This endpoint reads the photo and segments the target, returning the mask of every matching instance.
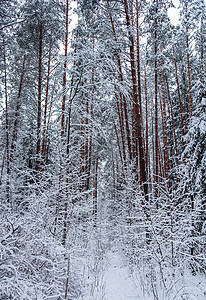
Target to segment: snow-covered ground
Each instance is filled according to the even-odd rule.
[[[112,253],[109,258],[108,265],[108,266],[105,272],[105,300],[134,300],[141,299],[139,296],[138,289],[135,285],[133,280],[130,274],[129,273],[128,269],[123,263],[119,255],[115,253]]]
[[[90,290],[90,295],[81,295],[80,299],[83,300],[136,300],[140,299],[138,292],[138,288],[136,287],[127,267],[123,262],[120,255],[114,252],[108,253],[106,262],[104,262],[104,266],[102,270],[102,274],[99,274],[99,278],[93,277],[94,281],[91,285],[92,287]]]
[[[130,274],[128,266],[123,261],[121,256],[118,251],[114,252],[110,251],[106,256],[105,262],[102,262],[102,268],[101,272],[99,267],[99,271],[98,276],[90,277],[90,285],[91,287],[89,293],[80,296],[79,300],[152,300],[156,299],[161,300],[206,300],[206,279],[202,276],[195,276],[189,275],[179,279],[174,288],[169,292],[164,291],[160,287],[156,292],[156,296],[152,293],[150,294],[144,293],[140,281],[137,277],[138,276],[134,277]]]

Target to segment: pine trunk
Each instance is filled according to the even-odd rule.
[[[190,107],[190,115],[192,118],[193,108],[192,98],[191,83],[191,70],[190,65],[189,50],[189,42],[188,31],[188,27],[186,27],[186,37],[187,53],[187,62],[188,74],[189,90]]]
[[[26,56],[24,56],[23,59],[22,71],[20,79],[19,88],[17,99],[15,115],[13,131],[13,134],[11,144],[11,153],[10,158],[12,162],[14,154],[16,147],[17,137],[18,133],[18,129],[20,118],[20,112],[21,104],[20,100],[22,88],[23,82],[24,72]]]
[[[38,76],[38,102],[37,121],[37,148],[36,152],[37,156],[36,165],[36,170],[39,171],[39,167],[41,159],[40,154],[41,154],[40,150],[41,140],[41,102],[42,84],[42,48],[43,30],[43,26],[41,21],[40,20],[39,29],[39,57]]]
[[[168,104],[169,108],[172,121],[173,135],[175,147],[176,157],[177,165],[178,163],[178,154],[177,141],[175,129],[175,125],[173,112],[171,100],[169,87],[167,77],[166,78],[167,92],[168,96],[169,106]]]
[[[69,4],[69,0],[66,0],[66,25],[65,42],[65,49],[64,53],[65,57],[64,60],[64,65],[63,82],[63,92],[62,109],[61,127],[61,136],[63,144],[65,144],[65,132],[66,128],[65,123],[65,114],[66,96],[66,75],[67,61],[68,43],[68,24],[69,18],[68,20]]]
[[[63,146],[62,153],[63,158],[64,156],[64,146],[66,142],[66,135],[65,116],[66,88],[66,74],[67,62],[68,42],[68,26],[69,18],[68,20],[69,4],[69,0],[66,0],[66,22],[65,27],[66,25],[65,40],[65,57],[64,64],[63,83],[63,92],[62,109],[61,128],[61,132],[62,148]],[[68,204],[67,202],[68,200],[66,196],[62,204],[64,205],[63,210],[63,226],[62,241],[62,245],[65,246],[66,242],[67,232],[67,228],[68,208]],[[60,183],[60,192],[59,190],[60,196],[60,200],[62,195],[61,195],[63,191],[62,192],[61,181]],[[66,185],[65,195],[67,195],[67,189],[68,187]],[[67,178],[66,176],[65,181],[67,184]],[[62,174],[60,174],[61,178]],[[67,176],[67,171],[66,174]]]
[[[88,158],[87,176],[87,178],[86,189],[89,190],[90,182],[90,178],[92,163],[92,153],[93,135],[93,114],[94,96],[94,62],[93,60],[92,75],[92,94],[91,98],[90,115],[90,123],[91,125],[89,127],[89,141]],[[95,40],[93,35],[93,37],[93,49],[94,51],[94,46]]]
[[[168,179],[169,167],[169,160],[168,151],[167,134],[167,130],[166,113],[166,107],[165,96],[164,79],[163,64],[163,60],[161,57],[161,68],[162,86],[162,107],[163,125],[163,135],[164,153],[164,157],[165,173],[166,179]]]
[[[4,79],[5,97],[5,108],[6,126],[6,175],[7,173],[6,180],[6,197],[8,204],[10,201],[10,182],[9,178],[10,174],[10,160],[9,141],[9,129],[8,110],[8,100],[7,81],[7,70],[6,55],[5,42],[3,38],[3,45],[4,55],[3,53],[4,59]]]
[[[155,46],[154,44],[155,48],[155,180],[156,184],[158,182],[159,170],[159,152],[158,133],[158,81],[157,62],[157,22],[158,4],[158,0],[156,0],[156,9],[155,14],[156,12],[155,23]]]
[[[128,30],[130,45],[130,57],[131,69],[133,88],[133,94],[134,110],[135,132],[138,143],[139,156],[140,170],[140,184],[143,185],[144,192],[145,196],[145,200],[148,201],[148,186],[146,172],[145,156],[144,149],[144,143],[142,135],[142,124],[141,115],[140,104],[138,100],[137,89],[136,70],[135,66],[134,49],[134,41],[133,36],[131,31],[130,16],[129,18],[128,5],[127,0],[124,0],[124,5],[126,17],[126,21]]]
[[[148,123],[148,105],[147,88],[147,81],[146,66],[145,67],[145,104],[146,112],[145,110],[146,118],[146,147],[145,151],[146,161],[146,165],[147,171],[148,173],[149,163],[150,165],[149,160],[149,140]]]
[[[98,176],[98,158],[96,159],[95,168],[95,172],[94,183],[93,198],[93,207],[94,223],[95,228],[97,225],[97,204],[98,188],[98,180],[97,182]]]
[[[45,164],[46,148],[46,135],[47,137],[46,128],[47,115],[48,99],[49,88],[50,72],[51,54],[51,44],[50,42],[49,51],[48,64],[47,75],[46,90],[45,101],[44,114],[43,129],[42,146],[41,152],[42,158],[42,163]]]
[[[128,148],[129,155],[130,161],[132,158],[132,154],[131,143],[130,132],[129,125],[128,112],[126,98],[124,95],[125,94],[123,94],[119,96],[121,96],[123,100],[124,114],[126,128],[126,132]],[[122,85],[123,85],[124,82],[123,77],[121,62],[119,53],[117,53],[117,57],[119,72],[119,80]],[[111,13],[111,11],[109,11],[110,19],[113,33],[115,42],[117,42],[117,38],[115,29],[113,19]],[[107,1],[107,3],[110,10],[109,1],[107,0]]]
[[[178,78],[177,65],[175,54],[174,47],[173,50],[174,60],[175,66],[175,70],[176,80],[178,95],[180,110],[181,121],[182,135],[182,139],[183,141],[184,131],[184,127],[183,112],[181,97],[180,92],[179,82]],[[184,140],[183,142],[183,151],[184,149]]]

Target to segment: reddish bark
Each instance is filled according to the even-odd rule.
[[[92,161],[92,152],[93,134],[93,112],[94,94],[94,62],[93,60],[92,77],[92,95],[91,99],[90,114],[90,126],[89,141],[88,158],[87,175],[87,187],[86,185],[87,190],[89,189],[90,181],[90,177]],[[93,50],[94,48],[94,42],[95,44],[94,35],[93,37]]]
[[[201,19],[201,26],[200,30],[201,40],[200,50],[201,54],[200,52],[201,69],[202,74],[201,75],[201,81],[204,86],[204,77],[205,79],[204,73],[205,75],[204,68],[204,63],[205,65],[204,56],[204,40],[203,36],[204,38],[203,25],[203,16]]]
[[[165,173],[166,179],[168,179],[169,167],[169,160],[168,151],[167,136],[167,132],[166,115],[166,107],[165,96],[164,79],[163,64],[163,60],[161,57],[161,68],[162,86],[162,110],[163,128],[163,135],[164,153],[164,157]]]
[[[53,103],[54,91],[55,93],[56,79],[53,86],[52,93],[49,108],[49,113],[47,122],[45,134],[44,138],[44,142],[45,146],[44,151],[45,151],[44,156],[45,158],[46,152],[46,148],[48,135],[49,125],[50,125],[51,113]]]
[[[119,104],[119,99],[117,93],[116,84],[115,86],[115,95],[117,106],[119,121],[120,125],[120,129],[122,142],[123,160],[124,165],[126,168],[126,155],[125,142],[124,129],[122,115],[120,109],[121,99],[120,102]],[[121,98],[121,94],[120,97]]]
[[[20,119],[20,110],[21,104],[20,100],[22,89],[24,73],[25,64],[26,56],[24,56],[23,59],[22,71],[20,79],[19,88],[17,99],[15,115],[14,124],[13,134],[11,144],[11,159],[12,161],[16,145],[17,138],[18,132],[18,127]]]
[[[37,172],[39,170],[40,158],[40,154],[41,136],[41,102],[42,84],[42,48],[43,30],[43,26],[41,21],[40,20],[39,29],[39,57],[38,76],[38,102],[37,121],[37,148],[36,152],[37,156],[36,164],[36,168]]]
[[[184,127],[183,112],[181,97],[180,92],[179,82],[178,78],[177,65],[175,54],[174,47],[173,50],[174,60],[175,66],[175,70],[176,80],[178,95],[180,110],[181,121],[182,133],[182,139],[184,135]],[[184,140],[183,142],[183,150],[184,148]]]
[[[177,141],[175,129],[175,125],[173,112],[171,100],[169,88],[167,77],[166,78],[166,82],[168,95],[169,107],[172,121],[173,129],[173,134],[175,147],[176,157],[176,158],[178,164],[178,154]]]
[[[123,160],[121,150],[119,138],[117,130],[115,123],[114,121],[114,127],[117,140],[118,150],[119,148],[119,155],[121,160],[122,166],[123,164]]]
[[[159,152],[158,133],[158,84],[157,63],[157,22],[158,4],[158,0],[156,0],[156,5],[155,14],[156,12],[155,21],[155,60],[155,181],[158,182],[159,168]]]
[[[65,57],[64,64],[63,83],[63,90],[62,109],[61,128],[61,135],[62,145],[65,145],[66,141],[66,129],[65,114],[66,94],[66,74],[67,62],[68,42],[68,24],[69,19],[68,18],[69,6],[69,2],[70,1],[66,0],[66,22],[65,27],[66,25],[65,42]],[[64,206],[63,229],[62,240],[62,244],[64,247],[66,243],[67,231],[67,222],[68,212],[68,208],[67,197],[64,201]],[[66,186],[65,194],[67,194],[68,191]],[[62,192],[62,189],[60,186],[60,196]],[[66,177],[66,181],[67,183],[67,179]],[[63,153],[62,153],[63,155],[65,154]]]
[[[149,140],[148,131],[148,105],[147,88],[147,81],[146,66],[145,67],[145,101],[146,113],[145,111],[146,117],[146,148],[145,152],[146,160],[146,167],[148,171],[149,161],[149,142],[148,138]]]
[[[72,99],[72,95],[74,87],[74,74],[72,74],[71,83],[71,87],[69,97],[68,115],[66,122],[67,134],[67,157],[69,156],[69,152],[70,136],[71,119],[71,115]],[[73,69],[75,69],[76,63],[76,62],[74,59]],[[74,55],[76,54],[76,46],[75,44]],[[77,31],[76,38],[76,42],[78,37],[78,33]]]
[[[69,4],[69,0],[66,0],[66,24],[65,43],[65,51],[64,55],[65,55],[64,65],[63,82],[63,92],[62,109],[61,127],[61,135],[63,143],[65,143],[64,138],[65,140],[65,132],[66,128],[65,123],[65,112],[66,94],[66,74],[67,62],[68,44],[68,24],[69,18],[68,20]]]
[[[138,86],[138,90],[139,104],[140,108],[141,120],[143,120],[142,117],[142,112],[141,89],[141,77],[140,60],[140,52],[139,35],[139,13],[138,0],[136,0],[136,24],[137,40],[137,70]]]
[[[3,46],[4,54],[3,52],[4,62],[4,79],[5,97],[5,108],[6,126],[6,171],[7,175],[6,184],[6,197],[8,202],[10,202],[10,184],[9,180],[10,170],[10,160],[9,141],[9,130],[8,111],[8,100],[7,81],[7,72],[6,55],[5,42],[3,38]]]
[[[117,181],[117,185],[118,187],[118,183],[120,182],[120,175],[119,166],[117,152],[116,154],[116,167]]]
[[[95,172],[94,183],[93,198],[93,207],[94,223],[95,227],[97,224],[96,225],[97,219],[97,206],[98,202],[97,204],[98,198],[97,200],[98,194],[98,158],[96,159],[95,168]]]
[[[88,129],[89,123],[89,100],[87,96],[86,101],[86,110],[85,127],[85,171],[87,175],[88,171],[88,164],[89,148],[89,127]]]
[[[50,72],[51,54],[51,44],[50,42],[49,50],[48,65],[47,74],[46,91],[45,101],[44,114],[43,129],[42,146],[41,154],[42,156],[42,163],[46,162],[45,161],[46,149],[46,135],[47,137],[46,128],[47,114],[48,100],[49,84],[50,76]]]
[[[188,74],[189,90],[190,106],[190,116],[192,116],[193,110],[192,96],[191,87],[191,70],[190,65],[189,50],[189,44],[188,31],[188,27],[186,27],[186,37],[187,53],[187,62]]]
[[[126,98],[123,93],[121,96],[123,100],[124,114],[125,119],[126,131],[127,140],[129,156],[130,160],[132,159],[132,154],[131,143],[130,132],[129,125],[128,112]],[[123,78],[122,68],[121,63],[120,56],[117,52],[117,59],[119,71],[119,80],[122,85],[124,81]],[[114,24],[111,12],[109,9],[109,13],[112,29],[113,33],[115,42],[117,42],[117,38]],[[107,0],[107,1],[107,3],[110,10],[109,1]]]
[[[145,200],[148,201],[148,186],[146,172],[145,158],[144,147],[144,143],[142,135],[142,124],[140,106],[137,95],[137,84],[136,75],[135,64],[134,49],[134,45],[133,34],[132,36],[130,21],[128,9],[128,4],[127,0],[124,0],[124,5],[126,17],[126,21],[128,30],[130,45],[130,57],[131,69],[133,88],[133,100],[135,107],[134,113],[135,113],[134,119],[135,121],[135,131],[138,142],[139,157],[140,169],[140,184],[144,184],[143,185],[145,196]]]
[[[114,160],[113,149],[112,150],[112,164],[113,178],[113,188],[114,200],[116,198],[115,196],[116,194],[116,190],[115,192],[116,187],[115,172]]]
[[[80,176],[84,175],[85,167],[85,136],[85,130],[84,117],[82,113],[81,118],[81,137],[80,154]],[[81,110],[83,113],[84,109],[84,94],[82,90],[82,97]],[[80,185],[82,190],[84,185],[83,182],[83,178],[82,181]]]

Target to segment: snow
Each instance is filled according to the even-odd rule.
[[[205,106],[206,104],[206,98],[204,96],[202,99],[201,105],[202,103],[202,106]]]
[[[201,136],[203,134],[205,134],[206,130],[206,122],[203,120],[202,119],[199,125],[200,132]]]
[[[81,294],[78,300],[152,300],[156,299],[161,300],[206,300],[206,279],[201,275],[194,276],[189,273],[185,273],[185,275],[176,279],[166,292],[161,286],[157,285],[155,290],[156,298],[152,292],[148,293],[144,289],[141,282],[141,272],[136,270],[135,274],[132,275],[122,257],[118,251],[109,251],[102,262],[102,269],[97,268],[100,272],[94,276],[89,276],[92,281],[90,291],[89,293]]]
[[[106,297],[105,300],[125,300],[140,299],[139,296],[138,291],[130,274],[129,273],[127,266],[124,265],[119,255],[114,253],[110,255],[110,258],[107,269],[105,272],[105,293]]]

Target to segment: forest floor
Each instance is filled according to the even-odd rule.
[[[104,277],[105,279],[105,300],[134,300],[141,299],[139,295],[138,288],[135,284],[133,280],[133,279],[129,273],[127,266],[125,266],[120,256],[116,253],[111,253],[109,256],[108,267],[106,268]]]
[[[140,280],[141,274],[133,276],[129,270],[129,268],[122,258],[121,254],[116,251],[110,250],[104,258],[102,262],[100,262],[101,266],[97,268],[99,272],[94,277],[90,275],[90,289],[89,293],[82,294],[78,300],[152,300],[156,299],[161,300],[206,300],[206,279],[201,276],[193,276],[189,275],[179,279],[176,283],[176,286],[171,293],[166,293],[160,288],[156,291],[157,293],[156,298],[153,293],[149,294],[143,291],[144,290]]]
[[[106,256],[103,261],[99,263],[98,270],[101,272],[97,272],[96,276],[90,276],[90,292],[80,296],[79,300],[133,300],[144,299],[139,296],[141,292],[135,284],[133,279],[129,271],[129,269],[123,261],[120,254],[116,251],[110,251]],[[102,265],[99,269],[100,264]]]

